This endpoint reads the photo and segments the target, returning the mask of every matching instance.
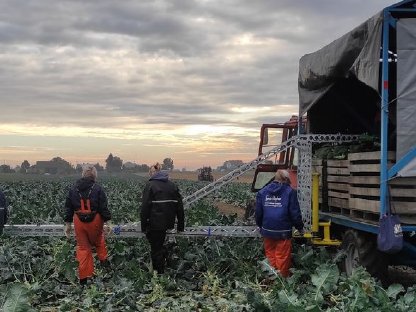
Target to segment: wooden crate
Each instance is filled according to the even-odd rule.
[[[316,171],[320,170],[321,175],[320,182],[321,180],[320,196],[321,210],[344,215],[348,215],[355,219],[360,219],[373,222],[379,220],[380,199],[380,152],[366,152],[364,153],[353,153],[348,155],[348,160],[330,160],[316,161]],[[395,178],[389,182],[389,189],[391,193],[392,203],[393,210],[399,215],[402,222],[409,224],[416,224],[416,178]],[[388,152],[388,165],[393,166],[395,159],[395,152]]]
[[[349,168],[351,173],[349,187],[349,208],[355,211],[356,216],[359,212],[363,212],[362,218],[367,219],[374,219],[374,214],[379,217],[380,201],[380,152],[370,152],[366,153],[359,153],[349,154],[348,158],[350,162]],[[400,217],[402,219],[413,224],[416,219],[416,178],[410,178],[404,179],[398,178],[392,180],[389,184],[390,193],[393,208]],[[395,152],[388,152],[387,160],[389,168],[394,164],[395,156]]]
[[[327,176],[328,202],[328,207],[330,212],[350,215],[348,204],[349,194],[349,190],[348,186],[347,179],[350,174],[347,160],[327,160],[326,164]]]

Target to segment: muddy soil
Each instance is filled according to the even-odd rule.
[[[225,215],[232,215],[237,214],[237,218],[241,220],[243,220],[245,212],[245,209],[241,207],[236,206],[229,204],[221,202],[216,202],[215,204],[220,212]]]

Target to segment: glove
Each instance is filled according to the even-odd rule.
[[[105,236],[107,236],[111,234],[112,230],[112,226],[110,222],[106,223],[105,223],[103,227],[103,232]]]
[[[65,236],[69,239],[71,235],[72,229],[71,223],[69,222],[68,221],[65,225],[64,232]]]
[[[293,232],[293,236],[298,237],[303,237],[304,233],[303,229],[299,231],[300,230],[295,229]]]

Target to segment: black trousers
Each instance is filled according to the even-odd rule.
[[[146,235],[147,238],[150,244],[151,250],[151,257],[153,269],[157,271],[160,274],[164,273],[165,264],[167,255],[167,250],[164,245],[164,243],[166,236],[166,230],[149,230]]]

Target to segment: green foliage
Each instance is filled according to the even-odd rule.
[[[2,307],[1,311],[6,312],[21,312],[36,311],[31,308],[29,301],[29,292],[27,288],[22,284],[11,284],[6,293],[6,299]]]
[[[83,289],[78,285],[75,241],[62,238],[23,238],[2,236],[0,240],[0,311],[211,311],[412,311],[416,305],[416,287],[405,288],[401,285],[395,284],[385,289],[362,268],[356,269],[349,278],[339,271],[337,263],[339,256],[326,249],[294,244],[292,276],[286,279],[281,278],[275,270],[273,281],[262,271],[259,262],[264,258],[261,238],[179,238],[167,244],[169,252],[166,271],[164,275],[154,275],[151,270],[149,243],[144,239],[107,237],[107,243],[112,270],[108,271],[96,264],[96,277]],[[26,180],[2,182],[1,186],[6,190],[13,207],[13,223],[28,223],[41,222],[62,223],[61,211],[67,190],[72,184],[73,180],[58,179]],[[141,192],[145,181],[135,176],[122,179],[114,177],[103,178],[101,182],[108,194],[110,207],[116,222],[138,222]],[[212,203],[219,200],[235,204],[253,195],[248,192],[248,185],[236,183],[223,191],[193,205],[186,212],[186,226],[201,225],[228,225],[238,223],[234,216],[222,216]],[[177,181],[184,197],[200,188],[202,184],[186,181]]]
[[[324,144],[315,148],[314,153],[314,157],[318,159],[347,159],[348,154],[351,153],[378,151],[380,150],[380,143],[378,137],[367,134],[363,134],[359,136],[359,137],[357,142],[340,144]]]

